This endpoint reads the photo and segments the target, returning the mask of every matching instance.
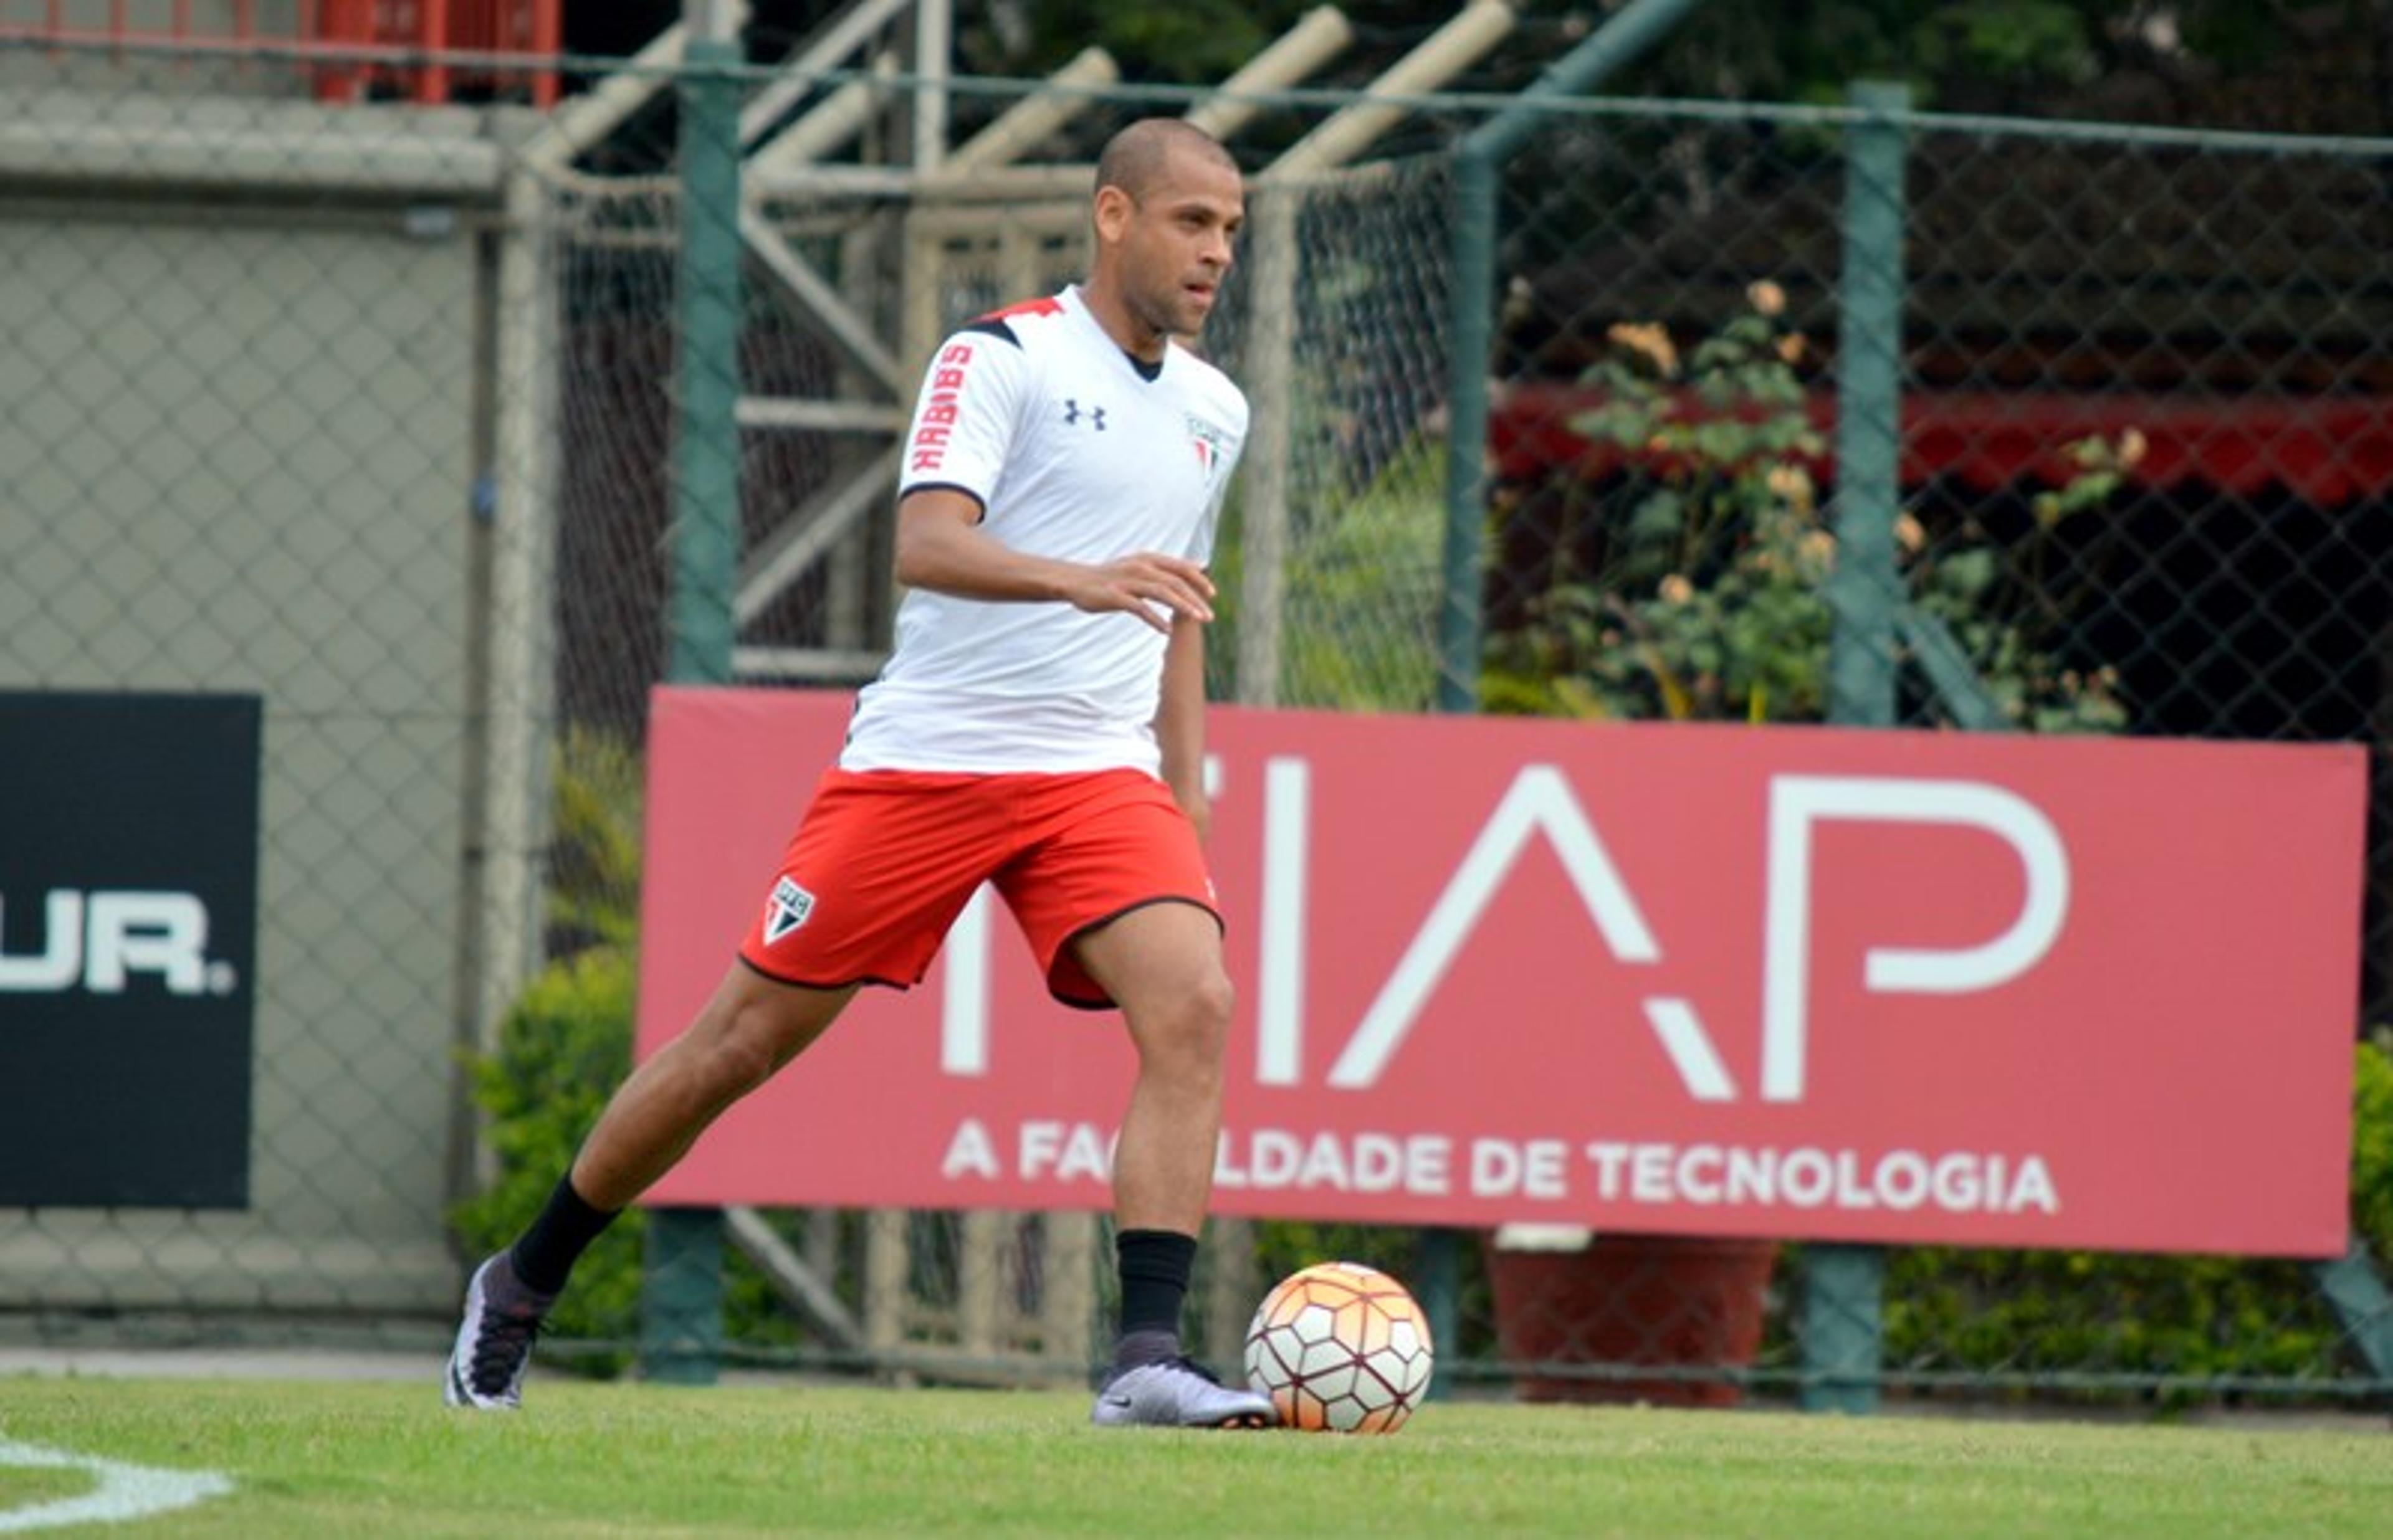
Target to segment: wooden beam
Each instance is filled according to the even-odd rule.
[[[728,1238],[759,1268],[778,1294],[818,1333],[841,1352],[859,1354],[868,1351],[864,1328],[840,1300],[833,1289],[776,1233],[755,1208],[735,1206],[723,1210]]]
[[[1351,45],[1354,30],[1345,15],[1334,6],[1323,5],[1306,13],[1296,25],[1249,60],[1217,88],[1217,93],[1192,106],[1184,120],[1223,140],[1228,139],[1263,110],[1253,98],[1294,86]]]
[[[762,140],[778,119],[820,85],[820,76],[835,69],[840,61],[859,49],[914,0],[859,0],[817,33],[801,51],[783,62],[775,79],[760,89],[740,113],[740,142],[747,146]]]
[[[1476,0],[1373,81],[1361,99],[1340,109],[1277,159],[1266,175],[1295,176],[1324,171],[1349,163],[1412,110],[1396,99],[1436,91],[1483,56],[1513,29],[1517,17],[1506,0]]]
[[[1119,81],[1119,67],[1105,50],[1092,46],[1048,77],[1048,88],[1022,98],[976,136],[948,157],[931,180],[945,182],[1016,161],[1092,104],[1092,93]]]

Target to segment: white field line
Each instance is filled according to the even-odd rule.
[[[0,1465],[84,1470],[95,1477],[97,1489],[83,1494],[0,1512],[0,1533],[12,1533],[85,1523],[123,1521],[169,1512],[233,1491],[231,1480],[216,1472],[172,1470],[144,1467],[0,1439]]]

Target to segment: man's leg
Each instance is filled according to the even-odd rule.
[[[1164,901],[1135,909],[1078,939],[1081,966],[1121,1006],[1140,1064],[1116,1148],[1113,1187],[1122,1286],[1122,1316],[1113,1377],[1098,1398],[1093,1419],[1100,1423],[1261,1428],[1276,1420],[1268,1398],[1216,1385],[1182,1354],[1178,1325],[1210,1192],[1221,1116],[1224,1055],[1235,996],[1223,961],[1219,920],[1194,904]]]
[[[632,1201],[666,1172],[723,1111],[757,1087],[819,1037],[853,996],[854,988],[821,990],[781,985],[736,961],[687,1029],[638,1066],[615,1093],[539,1217],[512,1246],[486,1259],[473,1275],[443,1396],[450,1403],[490,1410],[517,1405],[534,1333],[582,1253]]]
[[[735,961],[706,1005],[685,1031],[638,1066],[611,1099],[572,1165],[573,1186],[596,1207],[620,1208],[629,1204],[673,1166],[718,1116],[805,1050],[829,1027],[857,991],[854,986],[827,991],[781,984]]]

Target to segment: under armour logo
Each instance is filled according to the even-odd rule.
[[[1100,406],[1083,410],[1075,398],[1066,398],[1064,421],[1066,426],[1075,425],[1085,416],[1090,419],[1094,430],[1101,432],[1105,430],[1105,409]]]

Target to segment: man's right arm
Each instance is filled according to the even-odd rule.
[[[896,576],[900,583],[969,599],[1001,602],[1064,602],[1089,612],[1123,611],[1169,634],[1173,614],[1210,621],[1213,586],[1199,565],[1180,557],[1142,552],[1099,566],[1088,566],[1022,553],[991,537],[981,524],[981,504],[971,495],[949,487],[926,487],[906,493],[899,502],[896,546]]]

